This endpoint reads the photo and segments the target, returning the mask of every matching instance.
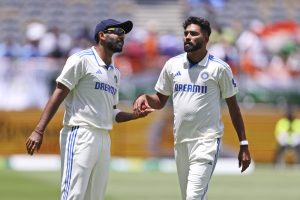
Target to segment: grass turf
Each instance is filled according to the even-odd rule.
[[[232,175],[217,175],[213,176],[209,189],[209,200],[251,200],[255,199],[262,200],[281,200],[285,199],[292,200],[300,200],[300,168],[280,169],[274,169],[270,166],[262,165],[264,166],[258,166],[253,174],[244,176]],[[117,172],[111,171],[106,197],[106,200],[134,200],[139,199],[148,200],[180,200],[179,188],[176,174],[172,173],[148,172]],[[20,172],[8,170],[0,170],[0,200],[35,200],[39,199],[48,200],[52,200],[59,199],[59,172]]]

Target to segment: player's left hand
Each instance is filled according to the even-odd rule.
[[[37,131],[33,131],[29,137],[28,138],[26,143],[26,147],[28,154],[33,155],[35,151],[39,151],[40,148],[42,144],[43,138],[43,134],[38,133]]]
[[[241,172],[241,173],[245,171],[249,166],[251,162],[251,158],[249,150],[248,151],[248,146],[240,146],[240,149],[238,157],[239,163],[239,167],[242,167]]]

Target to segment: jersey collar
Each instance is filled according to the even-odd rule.
[[[111,69],[109,68],[113,69],[114,67],[112,64],[108,66],[107,66],[97,53],[95,48],[93,45],[92,48],[91,48],[93,52],[95,58],[98,65],[99,66],[103,67],[107,69]]]
[[[188,68],[196,67],[194,66],[199,66],[206,67],[208,64],[209,58],[209,54],[207,51],[207,53],[203,59],[199,62],[195,64],[190,63],[188,59],[187,58],[187,53],[185,53],[184,60],[184,61],[187,65],[188,66],[190,67]]]

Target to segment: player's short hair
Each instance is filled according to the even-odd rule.
[[[206,34],[207,34],[208,38],[209,37],[211,33],[211,29],[209,21],[205,19],[200,17],[191,16],[187,18],[183,24],[183,28],[186,29],[188,25],[194,24],[198,25],[201,29],[202,32]]]

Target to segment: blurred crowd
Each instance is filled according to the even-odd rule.
[[[215,26],[211,37],[209,51],[216,56],[228,62],[236,75],[245,74],[253,78],[258,78],[268,76],[273,79],[275,75],[277,80],[288,81],[293,78],[299,77],[300,71],[300,55],[299,51],[300,39],[300,25],[292,21],[284,21],[272,24],[265,24],[261,21],[257,20],[253,20],[246,28],[241,26],[238,21],[234,21],[230,27]],[[75,34],[71,35],[56,27],[48,27],[41,23],[35,22],[29,24],[26,29],[24,40],[7,36],[0,44],[0,57],[19,58],[47,57],[56,58],[64,58],[78,51],[88,48],[93,45],[92,30],[84,28]],[[127,40],[125,44],[123,53],[117,56],[117,63],[120,63],[120,67],[126,68],[126,73],[138,73],[151,68],[161,68],[166,59],[183,52],[183,45],[181,36],[176,35],[171,31],[163,33],[158,32],[155,21],[150,21],[145,28],[135,27],[134,31],[128,35]]]
[[[226,61],[231,67],[233,72],[238,78],[241,88],[247,90],[260,87],[274,91],[289,90],[299,91],[298,87],[300,78],[300,25],[292,21],[283,21],[271,24],[264,24],[262,21],[254,19],[246,27],[242,26],[238,21],[233,21],[231,25],[225,27],[213,25],[214,30],[210,39],[209,52],[214,55]],[[70,55],[79,51],[90,47],[93,43],[92,34],[93,28],[84,28],[76,33],[71,35],[56,27],[48,27],[44,24],[36,22],[27,25],[24,35],[24,39],[20,39],[7,36],[0,44],[0,57],[1,67],[0,72],[1,92],[5,92],[8,88],[4,86],[15,77],[14,72],[10,69],[12,65],[24,68],[35,63],[39,64],[37,75],[39,75],[43,66],[51,71],[51,76],[55,77],[63,65],[66,58]],[[164,32],[159,32],[156,21],[149,21],[145,27],[134,27],[134,31],[127,36],[123,51],[122,53],[115,56],[115,65],[118,66],[125,81],[122,87],[124,94],[135,95],[137,86],[143,86],[148,87],[156,81],[157,76],[167,59],[183,52],[183,45],[182,36],[175,33],[171,30]],[[46,78],[46,86],[51,81]],[[4,104],[0,102],[0,109]],[[41,65],[41,59],[45,60]],[[16,64],[17,60],[22,62]]]

